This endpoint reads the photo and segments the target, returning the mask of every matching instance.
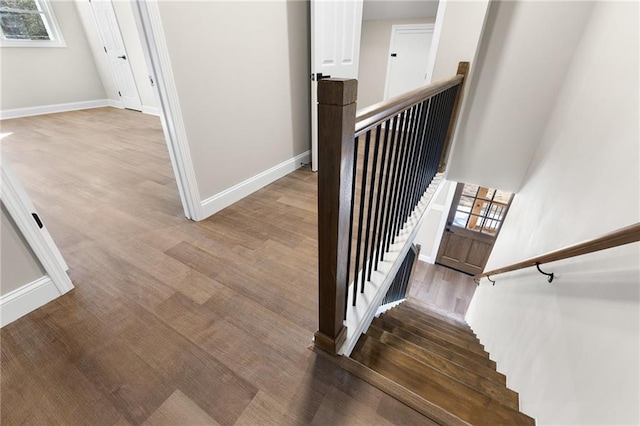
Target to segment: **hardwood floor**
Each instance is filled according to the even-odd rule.
[[[468,275],[443,266],[420,261],[417,265],[408,290],[408,299],[417,304],[459,320],[463,320],[477,287],[472,278]]]
[[[1,424],[29,424],[102,425],[169,424],[278,425],[287,424],[431,424],[428,419],[308,349],[317,326],[316,174],[300,169],[204,221],[196,223],[184,219],[158,118],[129,111],[108,108],[2,121],[2,153],[20,177],[68,263],[76,290],[1,329]]]

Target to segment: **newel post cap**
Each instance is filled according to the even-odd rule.
[[[323,79],[318,82],[318,103],[325,105],[333,105],[342,106],[351,104],[356,102],[357,96],[357,80],[353,79]]]

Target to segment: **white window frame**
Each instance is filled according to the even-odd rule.
[[[67,47],[54,14],[49,0],[34,0],[43,16],[43,20],[49,36],[51,40],[20,40],[6,39],[0,27],[0,47]]]

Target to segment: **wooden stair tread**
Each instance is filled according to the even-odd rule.
[[[453,325],[444,321],[442,321],[436,317],[429,315],[423,311],[413,308],[405,303],[404,303],[397,306],[393,311],[402,314],[409,315],[418,321],[446,331],[451,331],[476,340],[479,341],[475,334],[467,324]]]
[[[450,336],[435,332],[425,327],[416,326],[406,322],[397,319],[387,315],[382,315],[374,320],[375,321],[382,322],[388,325],[404,329],[410,332],[440,345],[467,357],[474,359],[477,358],[489,361],[489,354],[479,347],[472,345],[462,344],[455,340]]]
[[[478,391],[467,386],[439,371],[421,362],[399,350],[383,343],[370,336],[363,335],[359,341],[351,357],[408,389],[460,418],[473,424],[536,424],[532,419],[513,408],[507,406]]]
[[[471,383],[472,379],[478,382],[478,390],[490,392],[494,386],[506,389],[506,377],[500,373],[490,368],[474,363],[456,363],[460,359],[454,360],[450,359],[429,350],[424,347],[406,340],[394,334],[371,325],[366,334],[386,344],[404,352],[420,361],[439,369],[442,372],[462,381],[467,380],[464,383],[473,387]],[[506,393],[513,393],[517,402],[517,393],[510,391]],[[469,377],[467,379],[459,377],[461,376]],[[486,380],[491,383],[485,383]]]
[[[392,310],[382,314],[391,317],[416,327],[427,329],[437,334],[453,339],[452,342],[456,341],[461,343],[467,347],[473,347],[480,348],[484,351],[484,347],[475,336],[470,335],[464,332],[457,330],[446,329],[432,323],[426,322],[408,312],[399,310]]]
[[[432,306],[427,306],[423,305],[417,300],[409,297],[406,301],[401,304],[401,306],[410,307],[422,313],[438,319],[439,320],[450,324],[454,326],[459,326],[467,329],[472,331],[468,324],[464,320],[463,318],[454,318],[450,316],[443,312],[440,312]]]
[[[412,332],[397,326],[382,322],[379,318],[374,318],[372,325],[394,334],[408,341],[438,354],[459,364],[463,364],[467,366],[479,365],[494,369],[496,368],[495,362],[489,359],[471,354],[471,357],[460,353],[454,349],[450,349],[428,339],[413,333]]]

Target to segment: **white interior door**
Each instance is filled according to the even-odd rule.
[[[122,37],[118,23],[111,0],[90,0],[98,31],[103,44],[104,50],[108,58],[110,68],[113,76],[116,89],[125,108],[141,111],[142,106]]]
[[[424,85],[426,81],[429,64],[431,47],[433,39],[433,25],[424,24],[420,25],[393,25],[392,29],[385,90],[385,99],[391,98]]]
[[[317,107],[317,81],[322,78],[358,78],[358,70],[362,16],[363,0],[311,0],[311,112],[312,134],[312,171],[318,171],[318,138]]]

